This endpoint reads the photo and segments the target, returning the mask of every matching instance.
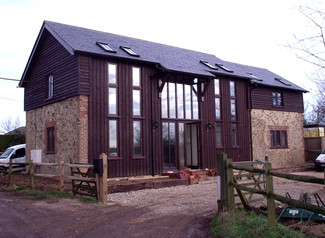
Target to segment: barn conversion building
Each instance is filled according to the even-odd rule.
[[[113,34],[57,23],[44,21],[19,84],[25,91],[26,131],[27,156],[30,160],[30,150],[42,150],[42,161],[48,162],[69,161],[72,157],[76,162],[89,163],[102,153],[108,154],[108,175],[112,177],[159,174],[166,170],[176,170],[188,167],[195,169],[216,168],[217,153],[222,151],[235,161],[248,161],[268,155],[274,167],[287,167],[304,164],[303,123],[303,94],[305,90],[280,76],[265,69],[223,61],[213,55]]]

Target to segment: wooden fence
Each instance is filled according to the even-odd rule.
[[[107,204],[107,154],[101,154],[100,157],[103,162],[103,174],[99,175],[97,173],[95,178],[82,175],[87,173],[82,173],[80,170],[86,170],[93,169],[95,165],[89,164],[85,164],[65,163],[61,161],[58,163],[36,163],[32,161],[28,163],[14,163],[10,160],[9,164],[0,162],[0,166],[2,164],[9,165],[8,174],[8,185],[12,185],[13,181],[13,165],[22,165],[29,166],[29,172],[28,170],[30,181],[30,188],[34,189],[35,186],[34,181],[34,177],[51,178],[57,179],[59,182],[59,191],[64,191],[64,182],[66,179],[71,180],[73,185],[73,181],[86,182],[92,182],[96,183],[98,194],[97,199],[102,203]],[[58,167],[58,174],[45,174],[35,173],[35,166],[48,167]],[[64,175],[64,167],[67,167],[71,169],[75,168],[80,172],[79,176]]]
[[[235,189],[240,195],[242,190],[253,194],[259,194],[265,196],[267,201],[268,225],[273,228],[276,224],[275,200],[285,203],[292,206],[320,214],[325,215],[325,208],[320,207],[312,204],[297,200],[288,198],[274,193],[273,182],[273,177],[277,177],[308,183],[325,184],[325,179],[309,176],[304,176],[280,173],[272,171],[271,163],[266,162],[263,169],[259,168],[254,168],[251,163],[240,163],[242,162],[233,163],[231,159],[227,159],[227,155],[223,153],[219,153],[217,159],[218,173],[219,189],[220,191],[218,203],[219,211],[221,212],[225,210],[233,209],[235,206],[235,195],[234,191]],[[252,187],[254,188],[244,185],[238,184],[234,177],[234,169],[248,172],[252,176],[257,174],[265,176],[265,189],[260,186]],[[240,196],[242,202],[245,208],[245,199]]]

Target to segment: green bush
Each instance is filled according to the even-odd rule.
[[[13,134],[9,135],[0,135],[0,153],[4,151],[7,148],[14,145],[23,144],[25,143],[25,135],[21,134]]]

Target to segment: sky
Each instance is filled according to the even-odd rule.
[[[305,108],[313,101],[315,87],[309,79],[314,70],[312,66],[298,59],[294,51],[286,46],[294,41],[294,35],[305,34],[311,30],[306,22],[306,18],[298,11],[298,6],[303,5],[313,7],[318,0],[271,0],[200,0],[85,0],[0,0],[0,118],[0,123],[10,117],[14,119],[19,117],[22,126],[26,122],[23,104],[24,88],[18,88],[18,81],[1,80],[1,78],[20,79],[23,73],[34,44],[44,20],[46,20],[98,30],[193,50],[212,54],[224,60],[247,65],[265,68],[310,91],[310,93],[304,95]]]

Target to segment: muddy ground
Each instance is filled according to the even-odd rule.
[[[9,190],[2,185],[7,182],[7,177],[0,177],[0,184],[0,227],[0,237],[132,237],[209,237],[209,222],[217,210],[216,185],[215,181],[208,182],[196,185],[136,191],[124,193],[110,194],[107,205],[81,203],[79,199],[39,198],[31,198],[13,189]],[[298,198],[302,190],[311,194],[318,192],[325,201],[325,191],[323,185],[306,184],[275,178],[274,185],[276,192],[283,195],[288,191],[293,198]],[[285,221],[292,228],[308,230],[318,235],[324,235],[325,224],[312,222],[307,228],[297,225],[296,221]],[[50,179],[45,180],[36,178],[35,182],[36,188],[45,191],[58,189],[58,183]],[[14,184],[28,186],[28,176],[14,176]],[[301,174],[323,177],[324,173],[310,172]],[[70,185],[66,183],[65,190],[71,189]]]

